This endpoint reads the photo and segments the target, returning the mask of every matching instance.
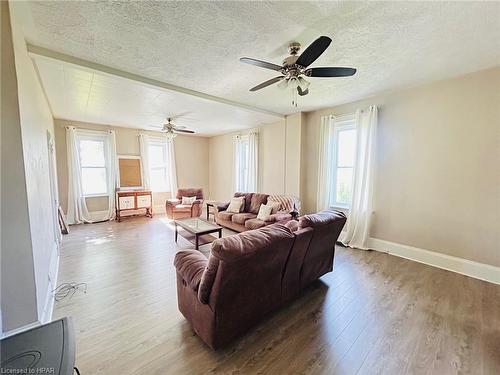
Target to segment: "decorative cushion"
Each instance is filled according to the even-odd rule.
[[[254,219],[250,219],[245,221],[245,227],[249,229],[257,229],[265,226],[265,222],[256,218]]]
[[[258,216],[252,213],[237,213],[239,214],[234,214],[231,219],[233,223],[239,224],[243,225],[247,219],[253,219],[257,217]]]
[[[191,205],[196,201],[197,197],[195,196],[190,197],[182,196],[181,204],[184,205]]]
[[[227,221],[231,221],[232,216],[236,214],[226,211],[221,211],[223,212],[219,212],[217,215],[219,219]]]
[[[229,212],[234,213],[238,213],[242,212],[242,208],[244,207],[245,202],[245,198],[243,197],[238,197],[236,198],[232,198],[230,203],[226,211]]]
[[[268,203],[269,201],[278,203],[280,206],[278,210],[284,212],[288,213],[292,211],[295,205],[296,210],[300,212],[300,200],[297,198],[293,196],[283,195],[270,195],[268,198]]]
[[[267,205],[268,207],[269,205],[272,209],[272,210],[271,214],[276,214],[279,210],[281,206],[278,202],[268,200]]]
[[[241,211],[244,212],[250,212],[250,206],[253,193],[248,193],[236,192],[234,195],[234,197],[244,197],[245,199],[245,205],[243,210]],[[255,213],[257,213],[256,211]]]
[[[266,194],[257,193],[253,193],[251,200],[250,207],[248,211],[249,212],[256,214],[258,214],[260,208],[262,204],[266,204],[267,203],[268,195]]]
[[[266,221],[268,220],[271,214],[272,210],[272,206],[264,205],[266,204],[261,204],[260,208],[258,212],[257,219],[261,220]]]

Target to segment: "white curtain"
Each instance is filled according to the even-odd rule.
[[[177,191],[177,181],[176,164],[175,160],[174,139],[166,139],[167,155],[167,163],[168,169],[170,173],[169,179],[170,187],[170,191],[173,199],[175,198]]]
[[[234,191],[243,192],[256,192],[258,189],[258,132],[253,132],[242,136],[238,135],[233,138],[234,152]]]
[[[149,162],[149,145],[152,143],[164,145],[166,152],[166,162],[168,177],[168,182],[169,186],[167,187],[171,193],[172,197],[175,197],[177,190],[177,178],[175,157],[174,140],[164,137],[151,136],[144,134],[140,134],[139,139],[141,158],[141,164],[143,180],[143,185],[145,189],[151,189],[150,175],[149,171],[150,167]]]
[[[248,135],[248,165],[247,188],[247,192],[256,192],[258,189],[257,183],[258,175],[258,133],[253,132]]]
[[[340,237],[340,241],[347,246],[362,249],[367,249],[368,243],[370,226],[373,213],[373,198],[375,163],[375,154],[378,110],[376,106],[371,106],[366,110],[357,112],[356,117],[357,141],[352,203],[348,217],[345,230]]]
[[[91,223],[96,221],[111,220],[115,218],[115,193],[118,181],[117,174],[117,160],[115,135],[114,131],[94,131],[79,129],[70,126],[66,128],[67,153],[68,161],[68,206],[67,219],[69,224]],[[81,163],[79,145],[79,135],[101,137],[105,142],[105,161],[107,174],[106,178],[107,182],[108,209],[102,213],[89,213],[82,187]]]
[[[145,189],[150,189],[149,163],[148,142],[148,136],[144,134],[139,134],[139,140],[141,160],[142,180],[142,184]]]
[[[317,210],[319,211],[330,208],[331,196],[332,172],[333,143],[332,143],[334,127],[334,117],[331,115],[321,117],[320,133],[319,152],[318,185],[317,194]]]

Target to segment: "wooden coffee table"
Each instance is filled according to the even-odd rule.
[[[218,232],[218,238],[222,238],[222,227],[221,227],[214,223],[210,222],[197,218],[187,218],[187,219],[174,220],[175,230],[175,242],[177,242],[179,231],[179,226],[184,230],[179,234],[184,238],[195,245],[195,249],[199,250],[199,246],[209,243],[215,240],[216,238],[209,234]]]

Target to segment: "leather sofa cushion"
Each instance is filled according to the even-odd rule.
[[[251,198],[249,210],[246,212],[252,212],[250,213],[258,214],[261,205],[267,203],[268,195],[266,194],[257,193],[253,193]]]
[[[252,213],[240,213],[238,214],[234,214],[231,219],[234,223],[243,225],[247,220],[256,218],[257,215],[256,215]]]
[[[289,242],[290,247],[294,240],[294,236],[290,230],[285,226],[280,224],[273,224],[258,230],[243,232],[237,235],[222,238],[215,240],[212,244],[211,254],[221,260],[228,262],[241,258],[242,256],[252,254],[260,251],[271,250],[274,242],[279,241],[283,243]]]
[[[236,192],[234,195],[234,197],[244,197],[245,199],[245,207],[243,211],[241,212],[251,212],[250,209],[251,201],[253,194],[254,193],[248,193]]]
[[[183,211],[183,212],[185,211],[190,212],[192,207],[192,205],[185,205],[179,204],[175,206],[175,210],[178,211]]]
[[[233,214],[235,213],[224,211],[217,213],[219,219],[227,221],[231,221],[232,216],[236,214]]]
[[[245,221],[245,227],[252,230],[264,227],[267,224],[263,221],[255,218],[254,219],[250,219]]]
[[[321,211],[321,212],[309,215],[304,215],[299,218],[299,229],[310,227],[314,228],[329,224],[336,220],[336,219],[341,218],[345,219],[346,215],[340,211]]]

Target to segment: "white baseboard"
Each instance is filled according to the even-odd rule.
[[[153,206],[153,214],[166,214],[165,205],[159,204],[161,205],[157,205]]]
[[[498,267],[440,253],[410,246],[396,243],[375,238],[371,238],[368,245],[371,249],[397,256],[418,262],[454,272],[482,280],[500,285],[500,267]]]

